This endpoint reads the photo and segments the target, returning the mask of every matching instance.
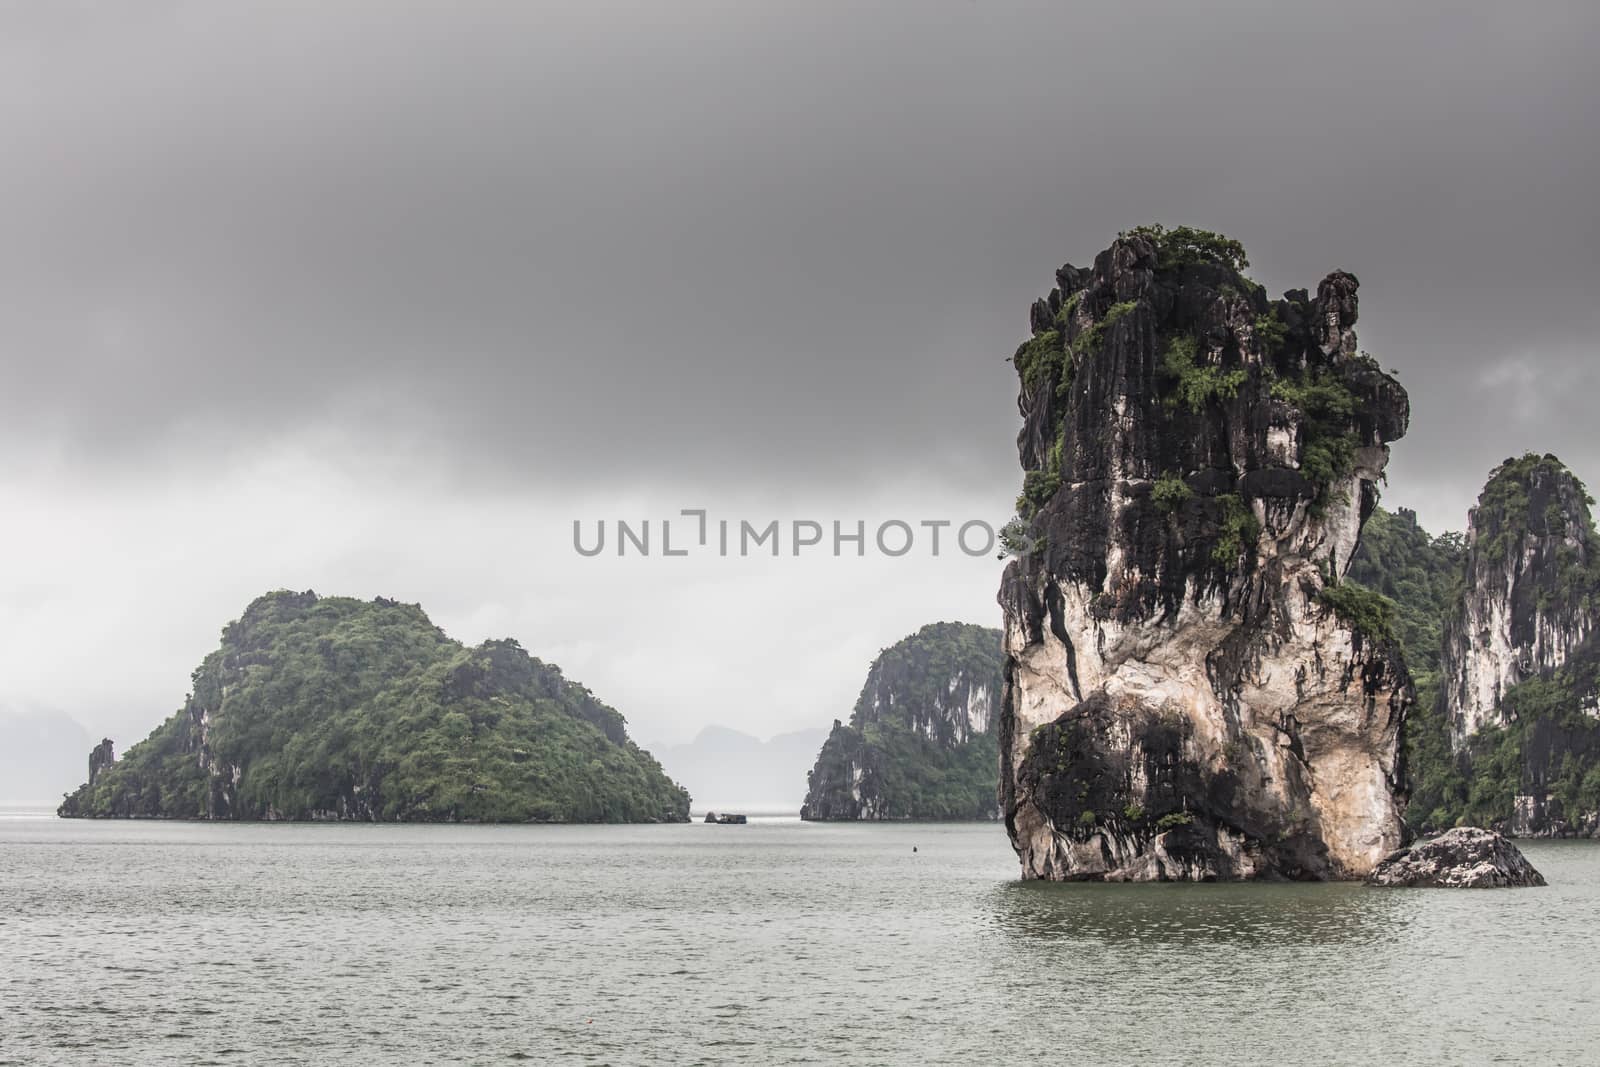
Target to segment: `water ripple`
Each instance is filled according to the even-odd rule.
[[[1136,1062],[1148,1064],[1235,1063],[1241,1056],[1313,1062],[1585,1062],[1600,1037],[1592,961],[1600,955],[1600,845],[1534,842],[1527,850],[1553,886],[1530,892],[1374,892],[1355,886],[1058,886],[1019,884],[1005,836],[993,826],[490,827],[226,826],[8,820],[0,835],[0,1062],[340,1062],[815,1063]]]

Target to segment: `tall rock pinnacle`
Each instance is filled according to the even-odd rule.
[[[1032,337],[1017,350],[1024,492],[1006,540],[1019,552],[1004,575],[1005,683],[999,720],[1002,812],[1026,877],[1053,879],[1357,878],[1403,842],[1401,729],[1411,690],[1384,600],[1340,579],[1376,500],[1390,442],[1404,435],[1410,410],[1405,390],[1356,347],[1357,278],[1342,271],[1273,302],[1245,274],[1245,251],[1234,241],[1201,231],[1150,227],[1125,233],[1086,268],[1063,267],[1050,294],[1031,308]]]

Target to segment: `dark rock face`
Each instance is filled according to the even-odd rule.
[[[103,771],[112,766],[116,760],[113,742],[109,739],[103,739],[91,752],[89,756],[88,775],[88,782],[91,786],[96,783]]]
[[[1399,850],[1381,861],[1367,879],[1369,885],[1391,887],[1491,888],[1545,886],[1546,881],[1513,844],[1495,832],[1475,827],[1463,827],[1450,830],[1436,838]]]
[[[1404,434],[1410,410],[1404,389],[1356,349],[1357,279],[1341,271],[1326,276],[1313,299],[1302,289],[1273,302],[1243,274],[1243,249],[1223,238],[1194,231],[1142,230],[1122,236],[1087,269],[1062,267],[1057,289],[1031,309],[1033,333],[1014,358],[1021,381],[1019,453],[1026,475],[1012,542],[1027,548],[1006,569],[999,598],[1005,614],[1005,684],[998,724],[1002,812],[1026,877],[1053,879],[1357,878],[1402,843],[1403,772],[1400,735],[1411,687],[1385,606],[1340,580],[1375,501],[1390,442]]]
[[[1001,634],[996,630],[960,623],[932,623],[883,652],[872,664],[848,726],[836,719],[810,774],[801,816],[805,820],[978,819],[995,817],[995,752],[992,725],[1000,694]]]
[[[853,725],[846,725],[835,719],[830,733],[819,753],[815,766],[807,775],[807,794],[801,809],[801,819],[808,821],[873,820],[884,818],[882,797],[885,791],[884,754],[877,748],[869,745],[861,730]]]
[[[1561,667],[1596,633],[1600,606],[1600,558],[1585,488],[1555,456],[1528,456],[1507,461],[1493,472],[1469,518],[1465,592],[1454,614],[1447,620],[1442,657],[1443,691],[1456,749],[1485,725],[1505,726],[1510,710],[1503,699],[1513,686]]]

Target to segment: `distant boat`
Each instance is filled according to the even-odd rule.
[[[748,822],[747,816],[743,814],[726,813],[720,814],[708,811],[703,822],[725,825],[742,825]]]

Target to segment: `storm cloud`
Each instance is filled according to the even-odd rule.
[[[113,641],[104,681],[69,694],[89,724],[133,724],[177,703],[185,674],[247,597],[274,583],[442,600],[446,622],[554,642],[572,671],[638,720],[639,671],[687,669],[683,642],[715,647],[741,600],[699,594],[731,576],[709,571],[670,588],[680,625],[645,668],[549,605],[624,602],[629,579],[583,568],[561,546],[572,518],[606,507],[739,506],[849,517],[867,507],[1001,518],[1017,488],[1015,381],[1006,360],[1062,261],[1086,262],[1121,229],[1154,220],[1222,230],[1246,243],[1256,277],[1276,293],[1346,268],[1362,278],[1361,342],[1411,389],[1414,425],[1391,463],[1388,502],[1417,506],[1432,529],[1456,528],[1492,464],[1522,450],[1556,451],[1584,478],[1600,480],[1600,449],[1590,431],[1597,318],[1600,11],[1590,4],[764,4],[208,4],[10,4],[0,16],[0,447],[5,447],[7,679],[24,703],[57,693],[65,626],[94,604],[114,618],[169,620]],[[903,634],[852,623],[838,682],[793,681],[780,711],[749,711],[748,688],[821,651],[842,603],[811,601],[817,577],[772,573],[798,641],[739,681],[693,657],[693,679],[719,678],[719,696],[644,712],[683,736],[702,720],[786,730],[843,715],[870,654]],[[936,575],[881,562],[870,580],[905,630],[940,612]],[[963,570],[942,615],[992,622],[991,578]],[[531,554],[499,573],[454,562],[482,539]],[[117,679],[132,677],[139,697],[116,707]],[[473,520],[441,529],[440,510]]]

